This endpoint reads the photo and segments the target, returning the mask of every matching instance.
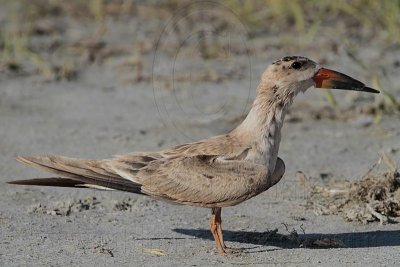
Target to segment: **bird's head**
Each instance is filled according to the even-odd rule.
[[[375,93],[379,93],[379,91],[365,86],[362,82],[356,80],[344,74],[329,69],[323,68],[313,61],[305,57],[297,56],[287,56],[272,63],[263,74],[262,79],[262,84],[264,84],[264,90],[270,91],[268,93],[273,95],[276,100],[287,100],[289,103],[297,93],[306,91],[309,87],[337,89],[360,91]]]

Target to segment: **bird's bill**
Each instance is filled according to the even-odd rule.
[[[339,72],[324,68],[320,68],[315,74],[313,78],[316,88],[323,88],[338,89],[347,90],[360,91],[374,93],[379,93],[379,91],[375,89],[365,86],[365,84],[346,75]]]

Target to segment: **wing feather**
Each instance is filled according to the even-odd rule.
[[[179,203],[205,207],[226,206],[235,205],[264,191],[272,185],[265,167],[261,165],[248,162],[231,160],[227,161],[221,160],[217,160],[217,156],[195,156],[193,157],[183,157],[165,160],[159,160],[151,162],[145,167],[141,168],[138,172],[131,172],[128,166],[122,166],[120,162],[109,162],[110,167],[124,177],[128,177],[135,176],[134,180],[142,185],[141,189],[143,193],[159,198],[165,198]]]

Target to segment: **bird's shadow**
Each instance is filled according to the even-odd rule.
[[[386,231],[378,231],[358,232],[331,234],[322,234],[318,233],[310,234],[298,234],[291,233],[285,234],[281,234],[276,231],[259,232],[241,231],[236,231],[224,230],[223,232],[225,241],[229,241],[256,245],[280,247],[281,248],[299,248],[304,247],[317,249],[338,248],[338,247],[351,248],[383,247],[388,246],[400,246],[400,230]],[[212,236],[209,230],[201,229],[183,229],[179,228],[173,230],[176,232],[182,234],[199,238],[213,240]]]

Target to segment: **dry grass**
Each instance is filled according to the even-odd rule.
[[[388,41],[400,41],[400,31],[398,30],[400,26],[400,1],[388,0],[379,1],[369,0],[359,0],[347,1],[343,0],[335,1],[318,1],[294,0],[290,1],[270,0],[259,1],[255,0],[245,1],[244,5],[241,1],[233,0],[224,0],[223,3],[234,10],[240,17],[242,21],[248,25],[251,35],[255,35],[269,31],[274,27],[278,29],[286,28],[293,32],[301,33],[304,38],[302,41],[306,44],[311,42],[319,32],[323,31],[327,27],[337,27],[344,23],[348,31],[352,31],[351,34],[367,29],[370,34],[380,33],[383,31]]]
[[[346,221],[357,221],[363,223],[378,221],[382,224],[387,223],[395,223],[400,222],[400,174],[397,170],[395,163],[384,154],[360,180],[355,182],[343,182],[334,184],[328,187],[321,186],[310,182],[308,177],[301,172],[296,173],[301,185],[310,190],[310,194],[307,200],[307,207],[311,209],[318,215],[340,214]],[[386,170],[382,172],[377,172],[383,163],[386,167]]]

